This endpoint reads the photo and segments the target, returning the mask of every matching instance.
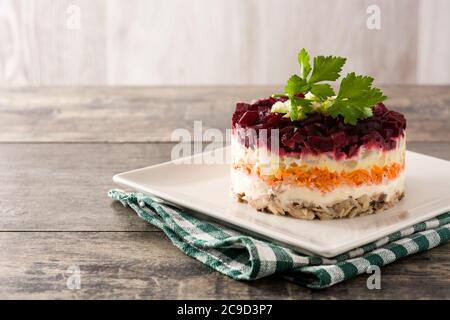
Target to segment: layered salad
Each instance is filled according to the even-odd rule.
[[[373,86],[373,78],[349,73],[338,84],[332,83],[338,79],[346,58],[330,56],[317,56],[311,61],[306,49],[302,49],[298,55],[300,74],[292,76],[288,81],[284,92],[248,103],[238,102],[232,118],[232,147],[231,191],[238,201],[245,202],[258,210],[278,215],[287,215],[303,219],[328,219],[352,217],[371,214],[394,205],[404,196],[405,180],[405,162],[406,120],[402,114],[388,109],[383,102],[386,98],[379,89]]]

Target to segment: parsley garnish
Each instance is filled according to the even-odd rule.
[[[313,58],[313,66],[311,69],[310,60],[310,56],[306,50],[302,49],[298,55],[298,61],[300,68],[300,75],[294,75],[290,77],[285,88],[285,96],[287,96],[290,102],[290,108],[287,113],[292,121],[305,119],[309,113],[320,112],[334,117],[343,116],[344,122],[354,125],[360,119],[364,119],[372,115],[372,106],[386,99],[386,98],[378,88],[372,87],[373,78],[366,76],[361,76],[354,73],[350,73],[345,76],[342,81],[337,95],[329,83],[322,83],[328,81],[334,81],[338,79],[343,66],[346,62],[346,58],[331,56],[318,56]],[[276,110],[272,111],[286,113],[285,110]]]

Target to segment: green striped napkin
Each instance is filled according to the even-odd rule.
[[[384,238],[331,259],[315,256],[308,256],[275,244],[248,236],[236,231],[211,222],[203,221],[169,205],[154,200],[150,197],[141,193],[126,193],[119,190],[111,190],[108,194],[112,199],[120,201],[123,205],[131,207],[141,218],[164,231],[176,247],[212,268],[236,280],[253,280],[275,274],[279,274],[292,281],[311,288],[325,288],[346,280],[365,272],[370,265],[384,266],[406,256],[429,249],[448,242],[450,238],[450,213],[443,214],[435,218],[392,234]]]

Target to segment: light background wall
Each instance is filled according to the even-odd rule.
[[[297,71],[296,54],[304,46],[313,54],[333,54],[345,56],[348,60],[346,70],[375,76],[378,83],[450,83],[450,0],[186,0],[0,0],[0,86],[79,85],[174,85],[221,84],[283,84],[290,74]],[[378,5],[381,10],[381,30],[369,30],[366,25],[368,5]],[[80,27],[73,29],[74,8],[79,8]]]

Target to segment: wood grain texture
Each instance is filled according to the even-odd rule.
[[[450,2],[445,0],[431,1],[421,0],[419,8],[419,17],[418,50],[417,81],[420,83],[450,83],[450,43],[448,33],[450,29]],[[439,60],[439,64],[434,62]],[[447,33],[444,36],[443,32]]]
[[[351,0],[345,1],[323,0],[134,0],[127,1],[51,0],[4,0],[0,5],[0,86],[38,85],[171,85],[216,84],[271,84],[284,82],[297,67],[296,54],[300,48],[306,47],[314,54],[337,54],[349,57],[345,70],[371,74],[380,83],[449,83],[448,60],[450,45],[447,35],[450,25],[448,6],[446,0]],[[371,5],[379,6],[381,15],[381,30],[369,30],[366,25],[369,15],[366,8]],[[79,28],[70,28],[70,23],[75,14],[69,10],[74,7],[79,9]]]
[[[112,5],[111,42],[116,50],[109,52],[115,68],[110,76],[110,83],[151,84],[265,84],[284,82],[297,67],[296,56],[301,47],[309,48],[313,54],[338,54],[348,57],[347,69],[370,74],[382,83],[414,83],[416,79],[416,51],[411,49],[417,47],[417,1],[337,1],[321,0],[317,1],[277,0],[226,1],[216,0],[205,2],[200,0],[189,1],[130,1],[125,11],[130,13],[124,16],[124,7]],[[382,13],[380,30],[369,30],[366,26],[367,15],[366,10],[369,5],[378,5]],[[129,50],[130,47],[140,47],[139,51]],[[150,42],[158,45],[144,45]],[[181,50],[171,50],[175,47]]]
[[[0,142],[61,142],[65,141],[80,142],[169,142],[173,131],[181,127],[193,132],[194,120],[201,120],[203,129],[216,128],[223,131],[231,126],[230,118],[237,100],[250,101],[255,98],[266,97],[280,90],[280,86],[233,86],[207,87],[154,87],[102,88],[53,88],[0,90],[0,128]],[[450,122],[450,86],[414,86],[385,86],[382,91],[391,98],[387,102],[388,106],[405,114],[408,122],[408,141],[450,141],[450,132],[447,127]]]
[[[326,290],[316,291],[309,290],[276,277],[268,278],[250,282],[240,282],[232,280],[184,254],[172,245],[168,239],[158,233],[150,232],[104,232],[100,233],[72,232],[2,232],[0,238],[0,299],[183,299],[382,299],[413,299],[448,298],[449,277],[450,267],[448,256],[449,245],[442,246],[397,262],[382,269],[381,290],[368,290],[366,286],[367,277],[363,275]],[[66,283],[70,274],[66,270],[72,266],[79,266],[81,273],[80,290],[69,290]]]
[[[117,186],[112,183],[112,176],[118,173],[170,160],[170,155],[173,144],[60,144],[31,144],[0,144],[0,181],[4,187],[0,189],[0,231],[152,231],[157,230],[141,220],[129,209],[116,202],[112,202],[106,195],[109,189]],[[408,149],[415,151],[450,160],[450,142],[434,143],[413,142],[408,144]]]
[[[58,85],[77,84],[89,85],[106,83],[107,75],[106,42],[105,15],[106,11],[105,1],[71,0],[49,0],[39,1],[7,0],[0,3],[0,39],[2,44],[0,48],[0,86],[18,85],[25,86],[45,85],[53,83]],[[80,19],[81,23],[79,28],[72,28],[70,17],[74,15],[69,9],[74,7],[86,9],[81,11]]]
[[[90,144],[4,144],[0,146],[0,181],[6,188],[0,188],[0,231],[18,230],[23,231],[35,230],[44,231],[72,231],[76,230],[87,231],[130,231],[153,230],[148,225],[119,203],[111,201],[107,196],[108,189],[116,187],[112,182],[112,176],[118,173],[170,160],[171,145],[158,144],[154,145]]]
[[[382,290],[372,291],[367,289],[364,275],[326,290],[311,291],[276,277],[250,282],[236,282],[184,255],[158,230],[139,219],[131,210],[109,200],[105,192],[114,186],[110,178],[116,173],[169,160],[173,143],[168,143],[172,129],[181,127],[192,128],[193,120],[204,119],[204,128],[212,127],[225,130],[236,99],[246,100],[270,94],[276,87],[124,88],[53,88],[0,90],[0,183],[0,298],[10,299],[85,298],[164,298],[321,299],[387,299],[391,298],[414,299],[449,298],[449,244],[411,257],[382,268]],[[389,86],[384,89],[391,98],[390,105],[406,114],[408,119],[408,149],[450,160],[449,111],[450,91],[448,86]],[[81,268],[81,290],[69,290],[66,285],[67,268],[74,265]]]

